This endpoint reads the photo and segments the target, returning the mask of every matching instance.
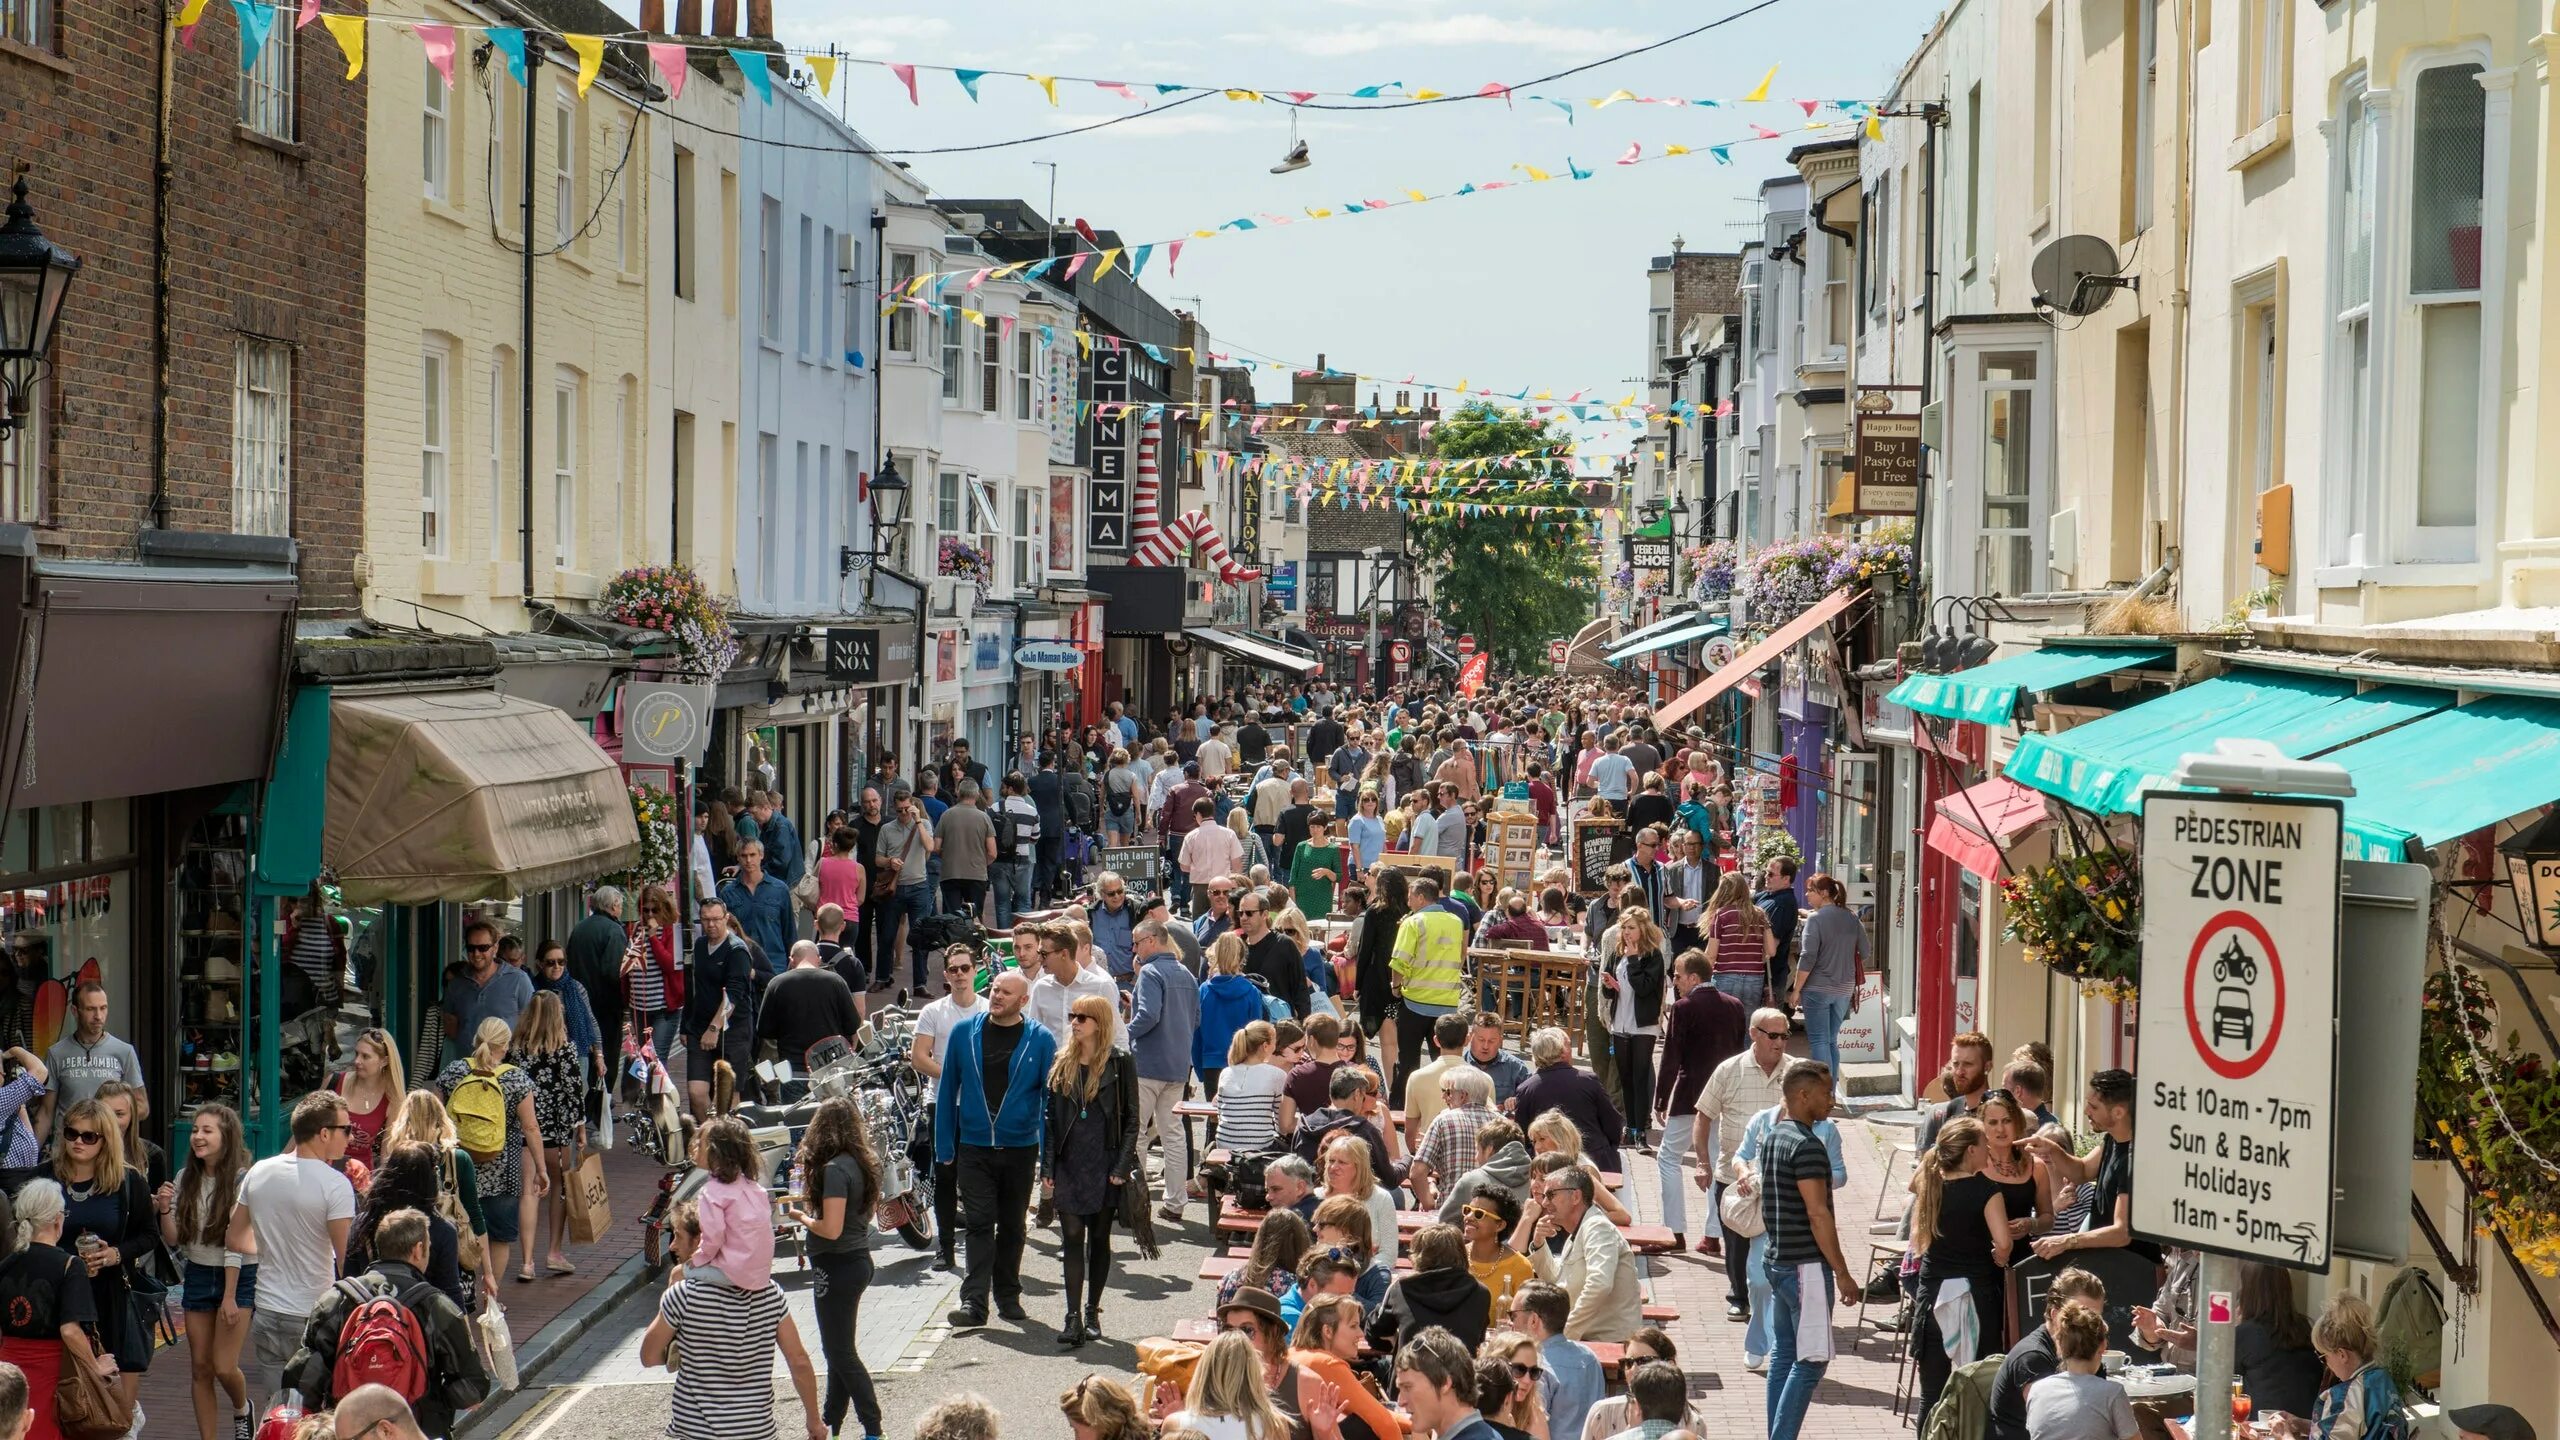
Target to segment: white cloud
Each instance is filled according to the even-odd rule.
[[[1424,18],[1395,20],[1372,24],[1295,28],[1275,34],[1251,34],[1226,37],[1232,43],[1279,46],[1308,56],[1339,57],[1367,54],[1392,48],[1461,46],[1531,48],[1569,56],[1596,54],[1642,44],[1644,37],[1620,30],[1554,24],[1473,13],[1462,13]]]
[[[923,60],[916,47],[946,41],[953,29],[945,18],[925,16],[828,15],[813,22],[782,26],[794,41],[806,35],[818,43],[834,42],[852,57],[870,59]]]

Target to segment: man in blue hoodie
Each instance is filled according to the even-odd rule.
[[[1130,1023],[1140,1106],[1139,1148],[1144,1149],[1146,1125],[1153,1124],[1163,1145],[1162,1204],[1158,1215],[1173,1224],[1182,1222],[1188,1177],[1187,1123],[1175,1111],[1186,1097],[1200,1015],[1199,984],[1174,948],[1165,922],[1150,919],[1136,925],[1132,942],[1137,963],[1135,1012]]]
[[[986,1013],[967,1017],[954,1029],[939,1080],[934,1126],[936,1162],[953,1165],[967,1244],[960,1304],[947,1317],[954,1328],[986,1325],[991,1292],[997,1313],[1014,1322],[1028,1319],[1021,1302],[1021,1261],[1046,1115],[1045,1088],[1057,1045],[1047,1030],[1024,1022],[1029,987],[1018,970],[1001,973],[989,986]]]

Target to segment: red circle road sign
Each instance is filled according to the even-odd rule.
[[[2259,1071],[2273,1054],[2286,1014],[2286,984],[2283,963],[2266,928],[2251,913],[2226,909],[2199,928],[2185,970],[2184,984],[2188,1031],[2195,1050],[2208,1068],[2227,1079],[2243,1079]],[[2257,962],[2265,965],[2272,994],[2271,1013],[2260,1024],[2255,1003]],[[2210,1006],[2198,1004],[2197,979],[2209,951],[2216,956],[2215,984],[2206,992],[2214,1001]],[[2236,1030],[2243,1053],[2228,1059],[2217,1047]],[[2248,979],[2239,984],[2231,984],[2239,965],[2249,965]],[[2245,939],[2254,942],[2255,952],[2241,942]]]
[[[1391,643],[1390,652],[1393,661],[1399,664],[1410,662],[1413,647],[1406,641],[1399,639]]]

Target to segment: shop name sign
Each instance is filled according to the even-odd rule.
[[[2322,1270],[2329,1266],[2333,1239],[2336,1001],[2342,810],[2334,800],[2162,792],[2145,796],[2142,814],[2141,1005],[2134,1152],[2133,1229],[2148,1239],[2296,1268]]]
[[[1885,397],[1862,394],[1854,444],[1854,510],[1857,514],[1906,516],[1918,514],[1924,446],[1921,417],[1915,414],[1868,413],[1869,403]]]
[[[1632,567],[1639,570],[1667,571],[1672,567],[1673,545],[1669,539],[1638,538],[1632,542]]]
[[[1014,654],[1015,663],[1022,669],[1047,672],[1064,672],[1081,668],[1084,654],[1071,644],[1053,641],[1032,641],[1019,646]]]

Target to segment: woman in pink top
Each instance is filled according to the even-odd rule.
[[[847,925],[857,922],[865,884],[865,871],[854,853],[858,840],[858,834],[849,826],[838,826],[828,836],[828,853],[817,861],[817,883],[820,905],[833,904],[841,908]]]
[[[685,1274],[691,1280],[723,1283],[740,1290],[760,1290],[770,1286],[774,1250],[772,1204],[763,1184],[761,1157],[746,1124],[726,1115],[709,1122],[696,1134],[692,1162],[713,1177],[697,1194],[700,1240]]]

